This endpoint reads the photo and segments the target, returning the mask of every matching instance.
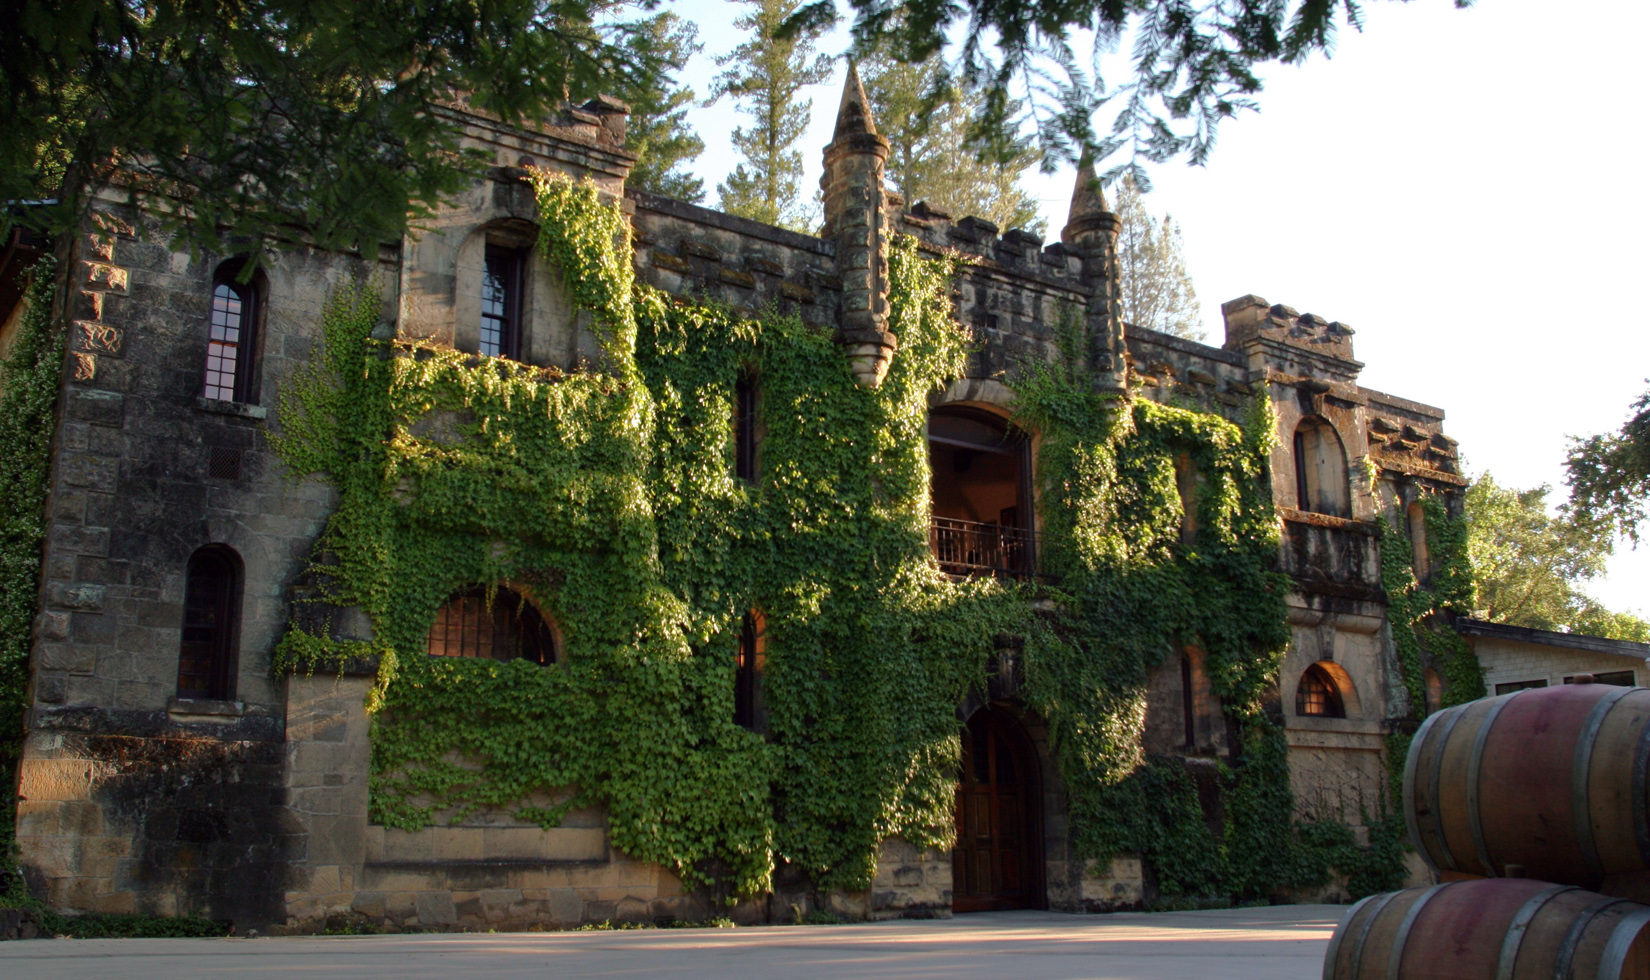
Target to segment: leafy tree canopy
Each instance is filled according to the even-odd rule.
[[[1119,183],[1115,210],[1121,222],[1118,250],[1124,316],[1130,324],[1200,341],[1207,335],[1202,325],[1202,313],[1185,260],[1179,227],[1167,213],[1159,224],[1147,210],[1134,177],[1126,174]]]
[[[1183,155],[1200,165],[1212,150],[1220,121],[1257,106],[1253,97],[1263,89],[1258,69],[1269,62],[1300,63],[1315,52],[1329,53],[1343,24],[1362,28],[1362,0],[1014,0],[844,0],[852,15],[856,48],[863,52],[881,48],[903,61],[919,62],[944,51],[949,74],[986,94],[973,131],[979,152],[997,160],[1011,159],[1026,123],[1034,124],[1048,167],[1075,162],[1087,151],[1100,160],[1127,150],[1127,157],[1103,176],[1107,183],[1129,171],[1146,186],[1141,161],[1160,162]],[[814,0],[787,22],[786,30],[809,30],[839,19],[838,0]],[[1126,36],[1132,37],[1131,72],[1126,79],[1107,79],[1100,70],[1099,54],[1114,48]],[[1093,120],[1103,109],[1113,112],[1109,131],[1097,131]],[[1456,7],[1470,6],[1473,0],[1454,0]],[[1083,53],[1093,38],[1093,54]]]
[[[1616,433],[1573,440],[1566,463],[1571,494],[1571,506],[1577,514],[1610,524],[1616,532],[1638,544],[1640,530],[1647,517],[1646,502],[1650,500],[1650,391],[1631,405],[1632,416]]]
[[[685,169],[706,147],[687,121],[686,114],[697,98],[694,90],[686,86],[670,85],[633,92],[630,99],[631,112],[625,146],[638,157],[627,179],[626,186],[696,203],[704,199],[703,180]],[[644,22],[644,29],[651,42],[671,65],[680,66],[704,47],[697,39],[698,27],[668,12]]]
[[[26,219],[49,229],[67,227],[84,204],[76,189],[92,181],[188,200],[166,229],[214,252],[240,251],[296,227],[325,248],[398,240],[408,223],[463,185],[480,162],[462,152],[450,125],[427,109],[432,102],[461,98],[511,121],[538,119],[568,98],[603,92],[630,99],[662,90],[690,49],[649,11],[656,0],[487,0],[240,0],[230,3],[135,0],[14,0],[0,5],[0,201],[56,199],[56,206],[28,208]]]
[[[879,131],[891,142],[891,153],[887,163],[887,179],[910,204],[923,200],[958,217],[972,215],[987,219],[1003,230],[1017,228],[1043,234],[1045,225],[1038,217],[1038,201],[1019,184],[1020,175],[1039,160],[1028,140],[1022,140],[1019,152],[1006,162],[978,159],[969,149],[969,132],[974,115],[984,104],[983,93],[949,84],[942,61],[936,57],[917,63],[904,63],[882,55],[861,62],[860,71]]]
[[[1571,632],[1642,641],[1650,637],[1650,624],[1632,614],[1611,612],[1582,591],[1581,584],[1602,574],[1614,547],[1608,525],[1566,510],[1555,516],[1547,509],[1548,486],[1520,490],[1499,485],[1487,471],[1467,489],[1468,553],[1478,594],[1477,606],[1492,621],[1533,628]]]
[[[799,97],[803,87],[826,82],[832,75],[832,58],[814,51],[819,31],[813,27],[777,36],[778,29],[797,13],[797,0],[738,0],[749,8],[733,25],[749,33],[745,42],[715,60],[724,69],[714,80],[711,101],[732,96],[752,124],[734,129],[732,142],[745,158],[718,188],[721,209],[727,213],[808,233],[814,216],[810,201],[801,194],[802,154],[795,147],[808,126],[813,100]]]

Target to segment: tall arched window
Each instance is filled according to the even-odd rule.
[[[1343,698],[1338,684],[1325,668],[1318,664],[1313,664],[1304,672],[1297,687],[1296,715],[1335,718],[1346,718],[1346,713]]]
[[[240,559],[232,549],[222,545],[209,545],[198,550],[192,555],[187,566],[177,685],[177,697],[191,699],[231,700],[234,696],[242,570]]]
[[[260,292],[256,280],[242,282],[239,277],[244,264],[238,260],[222,264],[214,275],[208,323],[208,344],[202,395],[208,399],[245,403],[255,401],[255,366],[258,331],[261,319]]]
[[[1301,510],[1343,517],[1351,515],[1346,455],[1340,439],[1332,426],[1322,418],[1309,417],[1302,420],[1294,433],[1293,444],[1296,477],[1297,507]]]
[[[483,657],[501,661],[524,659],[540,665],[553,664],[557,658],[557,640],[553,625],[529,602],[514,590],[499,587],[490,594],[486,587],[478,586],[455,594],[440,608],[427,636],[427,650],[430,655],[469,658]]]
[[[489,245],[485,249],[482,284],[479,352],[484,355],[519,360],[522,355],[522,325],[524,253],[518,249]]]
[[[765,731],[767,716],[763,685],[766,663],[765,619],[759,611],[752,610],[743,617],[735,675],[735,722],[746,729],[758,732]]]
[[[1418,580],[1425,582],[1429,576],[1430,565],[1424,505],[1418,501],[1410,505],[1407,510],[1407,519],[1409,535],[1411,540],[1415,574]]]
[[[753,486],[757,481],[757,389],[755,379],[748,373],[742,373],[735,386],[734,400],[733,433],[735,453],[735,477]]]

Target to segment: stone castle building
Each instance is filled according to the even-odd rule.
[[[1384,737],[1409,710],[1390,638],[1379,556],[1383,516],[1409,529],[1424,568],[1426,542],[1419,498],[1438,493],[1457,511],[1464,482],[1439,408],[1361,387],[1351,327],[1249,295],[1224,304],[1224,342],[1214,347],[1124,325],[1118,304],[1114,217],[1090,178],[1081,178],[1058,241],[902,201],[881,186],[886,148],[852,79],[825,160],[825,232],[816,238],[626,188],[625,107],[597,99],[537,129],[511,128],[457,103],[439,108],[496,166],[405,240],[357,255],[288,248],[242,283],[234,257],[192,257],[139,235],[144,219],[114,193],[99,197],[79,238],[59,243],[57,300],[72,331],[56,426],[17,829],[28,884],[57,910],[206,914],[260,929],[316,930],[336,918],[423,929],[562,927],[605,919],[702,918],[706,907],[671,874],[614,849],[599,808],[573,812],[551,831],[495,813],[410,833],[368,820],[371,664],[289,677],[271,671],[271,651],[286,629],[294,589],[338,497],[329,483],[291,479],[270,448],[278,397],[316,350],[323,307],[332,288],[374,273],[386,287],[386,331],[570,371],[601,356],[587,320],[572,307],[561,272],[532,250],[539,215],[522,167],[536,166],[591,180],[630,217],[637,279],[671,293],[708,296],[745,310],[774,304],[837,336],[863,384],[877,384],[899,347],[888,325],[885,245],[896,233],[971,259],[956,276],[956,314],[979,341],[966,377],[932,399],[931,458],[953,476],[934,485],[934,558],[951,574],[1033,575],[1038,507],[1030,475],[1036,438],[987,453],[1013,415],[1016,365],[1057,357],[1060,311],[1081,309],[1090,364],[1115,388],[1240,419],[1255,392],[1269,393],[1279,425],[1270,464],[1293,639],[1277,690],[1300,812],[1358,824],[1382,799]],[[1138,903],[1144,886],[1138,861],[1094,869],[1072,858],[1058,776],[1047,763],[1047,735],[1033,716],[997,711],[988,723],[1015,731],[1021,765],[1040,770],[1035,825],[1015,844],[1036,867],[1035,887],[1012,895],[956,888],[953,858],[887,840],[871,891],[820,899],[854,915],[940,914],[1007,903],[1077,911]],[[1234,746],[1195,648],[1155,672],[1146,723],[1148,747],[1213,772]],[[432,629],[432,652],[478,623],[458,596]],[[800,901],[780,880],[772,897],[741,906],[741,916],[778,919]],[[554,625],[527,623],[525,647],[553,660]],[[987,455],[989,465],[961,466],[962,452]]]

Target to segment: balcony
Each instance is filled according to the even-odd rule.
[[[936,516],[931,520],[930,545],[942,571],[950,575],[965,576],[991,575],[1004,578],[1029,579],[1035,576],[1036,534],[1029,529]]]

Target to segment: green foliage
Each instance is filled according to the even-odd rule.
[[[1020,185],[1021,174],[1039,162],[1027,139],[1009,161],[980,160],[969,143],[969,131],[976,112],[983,104],[981,92],[942,84],[943,67],[937,58],[915,64],[904,64],[883,55],[863,61],[859,67],[879,133],[889,140],[891,148],[885,176],[910,205],[923,200],[958,217],[979,216],[1005,230],[1018,228],[1042,234],[1046,224],[1038,217],[1039,201]]]
[[[23,311],[11,349],[0,366],[0,498],[6,502],[0,513],[0,880],[0,908],[21,895],[22,881],[12,874],[16,808],[17,767],[22,747],[32,624],[37,605],[50,463],[50,448],[64,357],[64,336],[51,322],[55,262],[50,256],[41,258],[31,270]]]
[[[25,219],[58,230],[74,227],[86,200],[82,181],[111,182],[136,194],[187,198],[188,208],[164,206],[146,211],[196,247],[221,254],[247,251],[247,242],[284,241],[299,227],[308,241],[339,251],[400,239],[407,226],[496,160],[461,151],[457,127],[429,106],[461,92],[475,106],[514,122],[550,116],[570,92],[645,91],[659,89],[675,55],[650,29],[649,4],[601,0],[494,0],[483,5],[460,2],[249,0],[230,6],[163,0],[20,0],[0,7],[0,110],[8,127],[0,148],[0,201],[60,199],[58,207],[29,209]],[[71,162],[78,168],[75,186],[62,187]]]
[[[215,938],[231,935],[232,923],[226,920],[214,920],[196,916],[156,916],[136,914],[100,914],[66,915],[47,911],[38,913],[42,934],[57,937],[86,939],[109,938]]]
[[[1604,522],[1636,544],[1647,516],[1646,502],[1650,500],[1650,391],[1630,405],[1631,416],[1616,433],[1572,440],[1566,463],[1568,484],[1571,492],[1569,506],[1580,520]]]
[[[1482,669],[1468,644],[1441,614],[1471,615],[1475,592],[1468,550],[1469,522],[1464,518],[1451,518],[1437,495],[1423,497],[1430,574],[1424,584],[1416,576],[1413,547],[1407,534],[1389,521],[1382,522],[1382,583],[1388,597],[1388,618],[1402,678],[1409,697],[1411,716],[1421,717],[1426,703],[1423,652],[1429,655],[1443,682],[1443,707],[1466,703],[1485,696]],[[1402,755],[1389,759],[1389,765],[1402,769]]]
[[[625,100],[631,107],[624,148],[638,157],[626,179],[626,188],[655,193],[696,204],[704,199],[703,180],[686,169],[703,152],[705,145],[686,118],[697,97],[692,89],[664,79],[616,89],[612,79],[601,79],[588,95],[609,94]],[[672,72],[679,72],[703,46],[698,40],[698,26],[666,11],[641,22],[633,43],[645,51],[658,52]]]
[[[902,347],[881,387],[860,388],[832,336],[772,310],[754,317],[632,285],[620,212],[588,186],[538,174],[543,252],[564,269],[577,303],[602,329],[605,364],[569,375],[432,346],[374,339],[379,303],[367,289],[342,292],[326,314],[324,355],[283,404],[280,451],[294,473],[327,472],[340,489],[340,505],[317,547],[313,571],[319,597],[369,614],[373,640],[341,642],[295,623],[277,652],[286,669],[320,669],[344,656],[378,654],[370,801],[373,820],[407,830],[498,809],[553,827],[574,807],[603,806],[615,848],[732,895],[766,889],[776,859],[797,864],[822,888],[867,888],[880,841],[895,834],[922,848],[952,846],[958,701],[983,686],[998,635],[1024,637],[1024,700],[1048,721],[1071,801],[1073,836],[1082,855],[1146,854],[1166,896],[1255,895],[1301,877],[1282,734],[1262,708],[1289,638],[1265,468],[1273,422],[1263,402],[1243,427],[1208,414],[1103,396],[1070,364],[1031,371],[1019,388],[1021,420],[1039,433],[1048,570],[1061,576],[1059,589],[942,576],[928,549],[930,479],[925,431],[929,394],[963,373],[970,338],[950,317],[951,263],[920,257],[911,238],[890,246],[891,318]],[[1205,650],[1215,690],[1245,735],[1241,761],[1219,777],[1230,789],[1225,837],[1214,839],[1182,763],[1141,758],[1146,673],[1188,643]],[[511,586],[557,621],[566,650],[554,667],[424,655],[426,631],[446,597],[477,582]],[[744,613],[757,608],[765,621],[767,731],[756,734],[734,724],[734,658]],[[759,388],[760,478],[751,484],[733,475],[735,386],[746,377]],[[1175,457],[1196,464],[1195,534],[1183,541]]]
[[[749,39],[715,61],[723,70],[713,82],[712,102],[726,95],[734,98],[752,125],[734,129],[731,142],[745,158],[718,188],[720,211],[808,233],[812,211],[801,197],[802,156],[794,146],[807,129],[813,100],[798,98],[803,87],[823,83],[832,76],[832,58],[814,54],[817,30],[800,30],[785,38],[775,38],[775,30],[797,10],[800,0],[738,0],[750,9],[733,21],[735,27],[749,33]]]
[[[1159,223],[1147,210],[1133,176],[1125,176],[1116,187],[1116,213],[1121,223],[1118,242],[1118,255],[1124,315],[1129,324],[1200,341],[1205,337],[1201,311],[1183,253],[1180,228],[1167,213]]]
[[[1639,639],[1650,634],[1650,625],[1634,615],[1607,611],[1582,590],[1581,584],[1602,574],[1615,545],[1609,524],[1566,509],[1555,516],[1547,511],[1548,486],[1519,490],[1499,485],[1488,471],[1477,478],[1467,492],[1465,510],[1468,521],[1468,554],[1478,595],[1474,605],[1492,621],[1532,628],[1586,633],[1618,639]]]

